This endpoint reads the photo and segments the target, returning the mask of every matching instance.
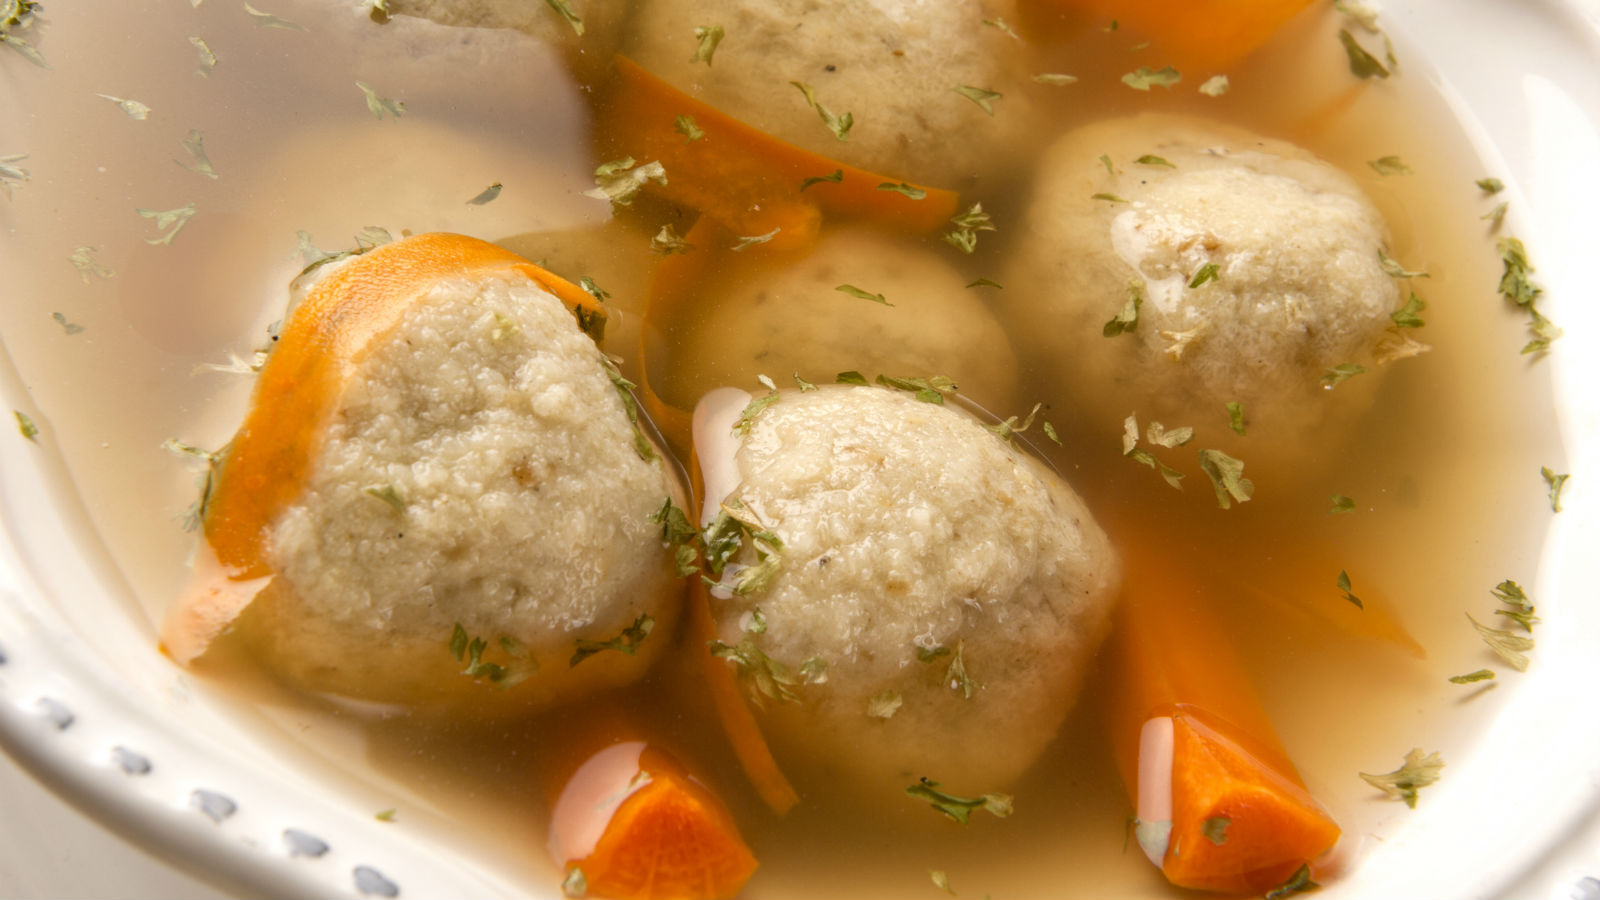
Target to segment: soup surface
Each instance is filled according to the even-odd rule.
[[[590,276],[612,294],[607,348],[635,380],[644,365],[668,401],[690,406],[717,364],[685,348],[690,327],[715,327],[715,312],[699,312],[650,334],[651,360],[635,352],[650,274],[661,258],[648,245],[663,224],[687,233],[694,213],[646,197],[625,210],[582,195],[594,185],[593,89],[606,68],[601,49],[577,59],[520,32],[457,28],[404,16],[381,23],[342,4],[274,0],[271,23],[227,0],[189,6],[153,2],[52,8],[44,39],[52,70],[7,68],[0,155],[26,151],[31,177],[0,210],[11,295],[0,311],[8,351],[49,419],[100,537],[126,577],[125,613],[156,624],[185,583],[196,538],[182,529],[196,475],[160,445],[171,437],[205,448],[222,446],[238,423],[252,380],[234,364],[265,343],[310,246],[342,250],[370,225],[390,232],[458,231],[494,241],[571,279]],[[1062,444],[1024,435],[1123,541],[1146,536],[1212,595],[1283,742],[1308,785],[1344,828],[1343,858],[1358,865],[1362,846],[1403,824],[1406,811],[1356,776],[1393,769],[1412,746],[1450,756],[1502,702],[1491,686],[1449,684],[1447,677],[1498,664],[1461,614],[1492,619],[1491,587],[1506,579],[1532,580],[1549,503],[1538,468],[1563,471],[1547,376],[1522,349],[1525,319],[1495,293],[1502,272],[1494,240],[1515,227],[1482,219],[1496,204],[1472,182],[1491,175],[1401,35],[1393,36],[1400,67],[1388,80],[1355,79],[1336,32],[1356,26],[1318,2],[1247,59],[1142,92],[1121,76],[1168,62],[1134,27],[1099,24],[1019,46],[1040,73],[1073,74],[1074,84],[1038,84],[1028,99],[1043,115],[1015,165],[960,186],[962,208],[980,201],[997,226],[966,256],[934,235],[916,239],[972,280],[998,280],[1031,198],[1032,160],[1059,135],[1098,119],[1147,111],[1200,116],[1301,145],[1351,175],[1389,221],[1393,258],[1428,275],[1402,285],[1426,298],[1426,353],[1385,366],[1372,409],[1351,425],[1320,435],[1301,466],[1275,467],[1247,502],[1220,509],[1190,448],[1159,456],[1186,476],[1180,492],[1122,454],[1119,422],[1074,422],[1063,386],[1023,360],[1003,418],[1041,403]],[[397,811],[393,825],[452,845],[535,893],[556,891],[560,875],[545,853],[546,748],[600,710],[625,710],[695,763],[731,807],[761,864],[746,896],[925,896],[935,869],[963,896],[1162,896],[1174,892],[1126,838],[1130,806],[1103,736],[1105,673],[1093,675],[1062,733],[1014,791],[1015,815],[956,826],[888,784],[878,796],[832,790],[824,778],[802,780],[802,803],[785,818],[768,814],[739,773],[692,667],[677,653],[628,691],[511,724],[436,720],[286,691],[226,640],[200,664],[205,687],[235,702],[238,721],[307,773],[341,787],[345,800]],[[1212,420],[1192,422],[1199,447],[1223,440],[1229,422],[1221,409]],[[192,204],[194,215],[173,228],[135,210],[178,210]],[[405,107],[375,116],[357,82]],[[182,145],[196,128],[215,178]],[[1229,76],[1225,95],[1196,90],[1214,74]],[[968,393],[990,408],[1007,400],[974,384]],[[1382,157],[1405,160],[1408,174],[1380,174]],[[1356,609],[1336,583],[1343,572],[1366,608]],[[143,119],[101,97],[148,103]],[[1330,513],[1333,494],[1353,498],[1353,512]],[[83,247],[103,272],[68,262]],[[1394,621],[1409,639],[1386,636],[1377,621]],[[468,203],[493,183],[503,187],[488,203]],[[140,34],[137,48],[106,34]]]

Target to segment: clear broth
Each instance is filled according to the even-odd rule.
[[[158,447],[169,436],[213,447],[228,439],[248,396],[249,379],[196,369],[250,351],[281,312],[299,228],[333,250],[364,226],[467,232],[502,242],[569,275],[610,273],[622,315],[613,349],[628,353],[649,260],[643,250],[664,209],[610,221],[603,205],[579,199],[592,171],[583,90],[533,41],[506,34],[508,53],[480,55],[449,28],[409,20],[374,26],[307,0],[276,0],[269,9],[308,31],[257,29],[238,6],[217,0],[194,9],[153,2],[52,8],[44,48],[55,70],[8,65],[0,120],[18,124],[0,152],[29,152],[33,179],[1,207],[10,298],[0,311],[0,334],[51,425],[101,538],[128,578],[127,614],[155,624],[184,581],[193,539],[176,525],[194,495],[194,475]],[[1502,691],[1449,685],[1445,677],[1493,663],[1461,613],[1489,614],[1488,587],[1505,578],[1532,580],[1548,508],[1536,469],[1561,463],[1548,376],[1522,356],[1523,324],[1493,291],[1500,271],[1474,179],[1486,175],[1417,54],[1400,40],[1401,76],[1379,84],[1351,79],[1327,9],[1305,13],[1259,54],[1229,71],[1233,90],[1217,100],[1199,95],[1194,75],[1169,92],[1133,93],[1116,80],[1134,66],[1163,64],[1133,31],[1089,32],[1059,49],[1081,82],[1059,90],[1059,130],[1121,112],[1154,108],[1221,119],[1302,144],[1353,175],[1390,220],[1397,258],[1426,271],[1428,354],[1392,365],[1357,438],[1340,442],[1296,484],[1261,483],[1252,502],[1222,512],[1195,471],[1180,494],[1106,444],[1077,443],[1051,457],[1093,507],[1117,503],[1184,536],[1173,545],[1217,597],[1283,740],[1309,785],[1345,828],[1348,855],[1403,820],[1403,808],[1379,798],[1355,773],[1391,769],[1412,745],[1452,753],[1496,710]],[[1016,791],[1016,816],[957,828],[886,788],[886,803],[862,817],[860,800],[810,790],[789,818],[775,820],[750,795],[689,672],[669,663],[615,701],[675,740],[731,804],[762,864],[747,896],[929,895],[929,869],[943,869],[962,895],[1168,895],[1174,892],[1125,839],[1128,803],[1103,743],[1095,680],[1055,744]],[[474,855],[535,891],[555,892],[558,876],[544,855],[541,750],[583,707],[492,728],[372,715],[285,692],[243,658],[208,659],[209,686],[239,703],[239,718],[305,770],[353,774],[375,809],[399,808],[398,827],[475,845]],[[1360,594],[1390,609],[1428,653],[1422,660],[1327,627],[1325,606],[1345,603],[1333,585],[1340,568],[1350,572]],[[1026,178],[970,191],[1003,225],[967,267],[994,275],[1005,247],[1004,224],[1022,221]],[[188,127],[200,127],[221,177],[212,182],[170,164]],[[169,247],[145,244],[158,231],[133,208],[171,209],[193,200],[199,212]],[[408,102],[404,120],[375,122],[363,109],[357,79]],[[116,277],[84,285],[66,259],[76,246],[93,245]],[[1415,176],[1377,178],[1365,161],[1394,153],[1413,163]],[[155,110],[147,122],[129,120],[95,93],[139,98]],[[197,76],[188,35],[203,36],[221,60],[209,77]],[[1356,497],[1356,515],[1327,515],[1330,493]],[[485,208],[464,202],[497,180],[506,193]],[[49,316],[58,311],[85,330],[69,337]],[[1046,383],[1022,392],[1052,403]],[[138,47],[106,37],[138,33]],[[433,38],[444,51],[418,53]]]

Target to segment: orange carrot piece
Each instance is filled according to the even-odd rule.
[[[878,189],[878,185],[902,183],[903,179],[848,166],[774,138],[669,85],[625,57],[618,56],[607,95],[599,106],[596,125],[599,149],[605,158],[629,156],[642,161],[660,161],[666,170],[666,185],[648,184],[645,189],[716,219],[736,236],[757,236],[779,229],[768,246],[796,248],[808,245],[817,233],[823,213],[855,218],[920,234],[942,227],[957,210],[957,193],[918,185],[927,195],[917,200],[899,192]],[[704,136],[691,142],[674,125],[679,114],[691,116]],[[832,175],[839,171],[840,182],[821,181],[801,191],[804,180]]]
[[[1029,31],[1047,35],[1060,30],[1064,22],[1105,27],[1112,19],[1153,41],[1152,53],[1164,54],[1157,65],[1168,63],[1201,71],[1217,72],[1250,54],[1269,39],[1298,12],[1310,4],[1310,0],[1146,0],[1137,4],[1120,0],[1037,0],[1022,5]]]
[[[589,293],[495,245],[460,235],[437,233],[414,236],[370,250],[321,280],[291,315],[258,378],[247,415],[220,464],[202,524],[209,551],[191,586],[176,601],[163,625],[162,646],[180,664],[194,659],[240,614],[271,574],[264,557],[266,531],[301,490],[321,431],[338,404],[350,364],[368,344],[396,325],[410,305],[441,278],[512,272],[524,274],[570,306],[603,315]]]
[[[757,868],[757,863],[723,802],[671,756],[638,740],[611,744],[585,761],[567,782],[554,804],[550,837],[551,852],[566,870],[581,869],[587,894],[617,900],[708,900],[734,897]]]
[[[1172,883],[1181,887],[1235,893],[1260,893],[1281,883],[1303,864],[1315,865],[1341,835],[1337,825],[1308,792],[1276,735],[1223,631],[1209,611],[1210,598],[1185,584],[1158,559],[1130,558],[1112,646],[1111,735],[1120,772],[1141,816],[1140,843]]]

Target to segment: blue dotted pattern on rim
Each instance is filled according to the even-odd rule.
[[[387,898],[394,898],[399,896],[400,890],[398,886],[372,867],[363,865],[355,867],[353,874],[357,889],[365,896],[375,896]]]
[[[330,850],[328,843],[314,835],[301,830],[291,828],[284,830],[282,835],[292,857],[320,858]]]
[[[153,767],[148,758],[124,746],[118,745],[112,749],[112,757],[124,773],[133,776],[149,775]]]
[[[226,796],[216,792],[204,789],[196,789],[191,793],[190,806],[200,811],[214,822],[219,823],[232,816],[238,809],[237,804]]]

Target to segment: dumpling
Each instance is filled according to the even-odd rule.
[[[775,752],[798,772],[846,780],[887,796],[924,777],[974,791],[1002,790],[1024,771],[1059,731],[1105,631],[1120,579],[1117,555],[1079,497],[1053,472],[961,411],[888,388],[829,385],[812,391],[782,391],[762,409],[747,407],[748,395],[730,388],[708,395],[696,412],[695,435],[709,502],[702,513],[713,558],[721,535],[740,534],[739,553],[724,570],[711,600],[724,654],[745,674]]]

